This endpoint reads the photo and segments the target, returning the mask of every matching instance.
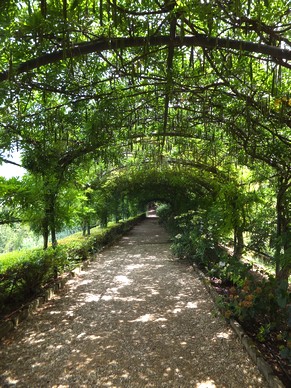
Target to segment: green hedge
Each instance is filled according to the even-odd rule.
[[[113,242],[133,227],[138,222],[145,218],[145,214],[112,225],[105,229],[94,228],[89,236],[84,237],[81,233],[77,233],[61,240],[58,246],[54,249],[50,247],[46,250],[40,249],[27,250],[12,252],[8,254],[0,255],[0,316],[5,315],[13,309],[18,307],[35,296],[40,294],[47,284],[54,281],[60,274],[72,270],[79,262],[87,259],[107,245]]]

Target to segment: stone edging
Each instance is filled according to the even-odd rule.
[[[260,371],[265,378],[268,383],[270,388],[285,388],[285,386],[278,377],[274,374],[272,369],[270,365],[265,361],[261,352],[256,346],[254,342],[245,332],[241,325],[237,321],[230,319],[231,320],[226,320],[229,324],[246,350],[250,357],[257,366]],[[194,264],[193,267],[199,278],[202,281],[217,307],[217,303],[216,303],[218,295],[214,290],[211,285],[209,280],[201,270]],[[220,311],[222,310],[218,307]]]

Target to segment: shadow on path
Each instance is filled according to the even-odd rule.
[[[266,387],[264,380],[231,331],[217,312],[207,292],[189,265],[173,259],[169,252],[169,237],[159,225],[156,218],[151,217],[136,227],[116,244],[98,255],[96,261],[78,277],[69,281],[67,289],[13,332],[0,346],[0,387],[208,387]]]

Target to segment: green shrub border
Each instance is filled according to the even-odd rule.
[[[18,252],[13,252],[0,258],[0,317],[4,318],[5,316],[34,298],[44,293],[47,287],[58,279],[64,273],[73,271],[82,262],[92,258],[97,253],[101,251],[104,247],[113,243],[146,217],[144,213],[126,220],[119,222],[102,229],[98,228],[94,228],[90,236],[82,236],[81,232],[70,236],[60,241],[59,245],[55,248],[26,250]]]

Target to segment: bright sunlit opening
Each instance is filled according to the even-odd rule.
[[[9,179],[13,177],[22,177],[26,171],[24,168],[19,166],[8,163],[3,163],[0,167],[0,176],[4,177],[5,179]],[[13,155],[3,155],[4,159],[6,159],[15,163],[20,164],[21,164],[20,157],[20,152],[14,152]]]

